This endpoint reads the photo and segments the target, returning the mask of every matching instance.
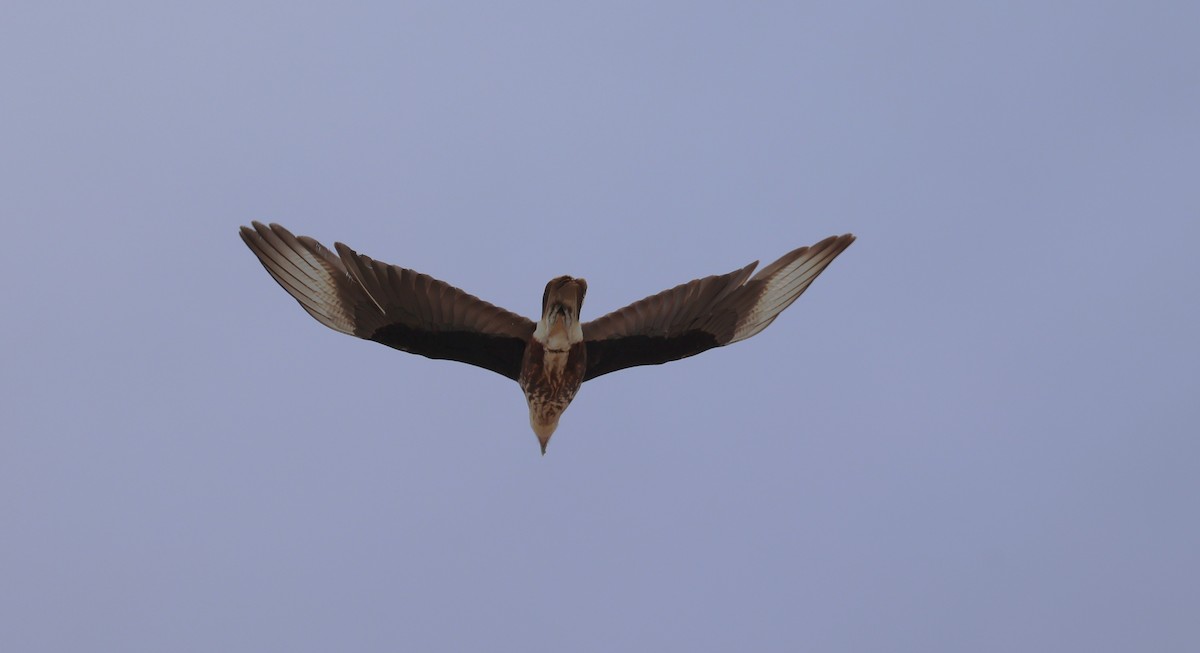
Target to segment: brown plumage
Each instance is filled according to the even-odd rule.
[[[564,276],[549,281],[544,292],[541,319],[537,322],[498,307],[426,275],[370,259],[337,242],[335,254],[309,237],[296,237],[280,225],[254,222],[252,227],[241,227],[241,237],[276,281],[315,319],[335,330],[426,357],[460,361],[494,371],[519,383],[527,398],[532,426],[544,452],[561,416],[584,381],[631,366],[662,364],[745,339],[759,333],[804,292],[816,277],[855,239],[850,234],[828,238],[814,245],[793,250],[751,277],[757,262],[727,274],[698,279],[667,290],[586,323],[579,322],[587,285],[585,280]]]

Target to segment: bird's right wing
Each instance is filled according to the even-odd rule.
[[[429,358],[454,360],[485,368],[517,381],[526,344],[535,327],[531,320],[493,305],[448,284],[415,271],[376,261],[337,242],[337,255],[309,237],[296,237],[280,225],[253,222],[253,227],[241,227],[241,237],[271,275],[314,318],[332,329]]]
[[[855,240],[852,234],[826,238],[814,245],[794,250],[750,277],[758,262],[729,273],[695,280],[646,298],[583,325],[587,356],[586,381],[610,372],[634,366],[659,364],[691,356],[713,348],[746,339],[760,332],[799,297],[825,268]]]

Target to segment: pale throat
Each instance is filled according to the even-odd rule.
[[[555,307],[550,309],[537,323],[533,338],[544,346],[548,352],[562,353],[568,351],[571,346],[583,340],[582,328],[577,318],[569,311]]]

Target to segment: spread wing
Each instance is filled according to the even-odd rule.
[[[695,355],[709,349],[746,339],[760,332],[799,297],[829,264],[855,240],[852,234],[827,238],[814,245],[795,249],[750,277],[758,262],[727,274],[698,279],[646,298],[583,325],[588,365],[584,381],[632,366],[659,364]]]
[[[316,320],[337,331],[431,358],[455,360],[487,369],[518,380],[525,344],[536,326],[531,320],[498,307],[429,276],[362,256],[341,243],[335,244],[337,255],[309,237],[296,237],[280,225],[254,222],[252,227],[241,227],[240,236],[275,280]]]

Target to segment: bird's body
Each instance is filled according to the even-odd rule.
[[[526,351],[519,383],[526,397],[529,409],[531,427],[537,436],[544,449],[557,426],[559,419],[581,387],[586,366],[586,348],[581,342],[564,352],[554,352],[539,346],[529,346]]]
[[[578,319],[587,287],[585,280],[563,276],[549,282],[544,293],[542,317],[525,349],[518,381],[526,397],[529,408],[531,427],[537,436],[544,452],[550,438],[556,428],[560,417],[581,387],[587,368],[587,356],[582,327]]]
[[[752,277],[757,262],[724,275],[701,278],[646,298],[587,323],[579,321],[588,283],[565,275],[549,281],[544,292],[541,318],[536,322],[493,305],[428,276],[370,259],[337,242],[336,255],[311,238],[294,236],[282,226],[257,223],[241,229],[241,237],[276,281],[314,318],[333,329],[426,357],[455,360],[492,370],[518,382],[528,401],[531,425],[544,452],[561,416],[585,381],[624,368],[673,361],[753,336],[770,324],[855,238],[849,234],[825,239],[818,244],[793,250]]]

